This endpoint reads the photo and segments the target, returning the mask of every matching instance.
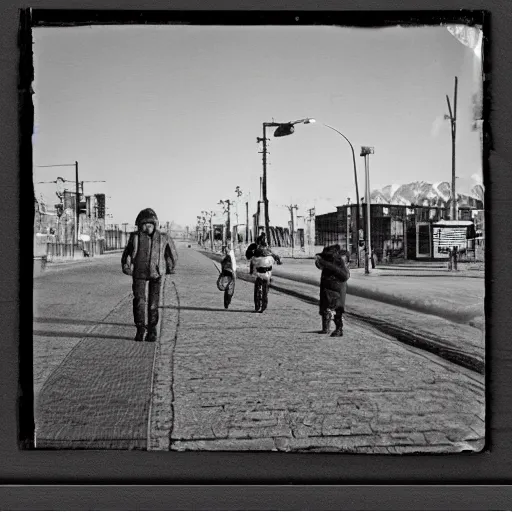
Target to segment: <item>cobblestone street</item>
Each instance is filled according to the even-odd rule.
[[[174,356],[174,425],[172,433],[172,449],[245,450],[332,450],[380,453],[450,451],[483,447],[484,421],[484,396],[483,377],[420,350],[415,350],[381,334],[362,322],[346,321],[344,338],[331,338],[319,334],[320,318],[316,307],[275,292],[270,294],[268,310],[262,315],[253,313],[251,283],[238,280],[233,302],[228,311],[222,310],[222,294],[215,289],[212,262],[192,250],[183,249],[182,269],[175,277],[179,303],[173,300],[170,307],[179,309],[179,327]]]
[[[484,440],[484,376],[384,334],[359,318],[347,317],[342,339],[319,334],[320,322],[317,306],[271,289],[268,308],[262,315],[254,312],[252,283],[238,279],[231,307],[227,311],[215,283],[218,274],[211,259],[181,243],[179,268],[163,284],[159,342],[154,344],[133,342],[134,329],[131,317],[130,280],[120,273],[118,254],[93,263],[52,271],[35,281],[37,308],[34,341],[34,356],[37,400],[36,413],[39,447],[138,448],[156,450],[243,450],[332,451],[375,453],[448,452],[482,449]],[[80,306],[72,306],[75,283],[84,279],[84,274],[88,276]],[[56,300],[52,286],[64,290]],[[71,322],[78,314],[82,320],[76,325]]]

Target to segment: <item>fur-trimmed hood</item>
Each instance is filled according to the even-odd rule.
[[[136,219],[135,224],[139,230],[143,224],[148,223],[152,223],[155,227],[155,229],[158,229],[159,223],[156,213],[151,208],[147,208],[140,211]]]

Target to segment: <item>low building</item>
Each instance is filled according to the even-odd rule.
[[[371,234],[371,246],[378,262],[393,260],[404,260],[448,258],[448,254],[442,249],[439,253],[437,247],[444,247],[453,242],[462,253],[472,252],[475,257],[475,245],[472,241],[478,236],[475,219],[479,219],[480,236],[483,236],[483,212],[481,203],[476,200],[474,205],[460,205],[458,215],[459,220],[452,226],[446,222],[449,218],[450,212],[449,203],[441,206],[370,204],[371,216],[370,230]],[[360,208],[359,233],[357,231],[357,205],[352,204],[337,207],[337,211],[315,216],[315,246],[324,246],[337,243],[349,251],[355,259],[359,239],[359,251],[364,247],[364,238],[366,231],[367,206],[363,203]],[[456,241],[452,236],[456,233]]]

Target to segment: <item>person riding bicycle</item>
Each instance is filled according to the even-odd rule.
[[[250,273],[256,273],[254,293],[255,311],[262,313],[265,311],[268,305],[268,292],[271,279],[271,274],[273,266],[276,262],[279,266],[281,262],[280,256],[272,252],[264,240],[260,238],[257,246],[254,250],[250,259],[251,267]]]

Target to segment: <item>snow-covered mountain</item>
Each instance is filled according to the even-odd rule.
[[[409,205],[413,204],[417,205],[442,206],[448,202],[451,196],[451,184],[448,182],[443,182],[431,183],[423,181],[417,181],[401,185],[388,185],[380,189],[373,189],[371,195],[371,203],[376,204]],[[470,194],[461,193],[457,193],[459,203],[464,203],[469,202],[471,198],[483,201],[484,195],[484,190],[482,184],[476,184],[471,189]]]

